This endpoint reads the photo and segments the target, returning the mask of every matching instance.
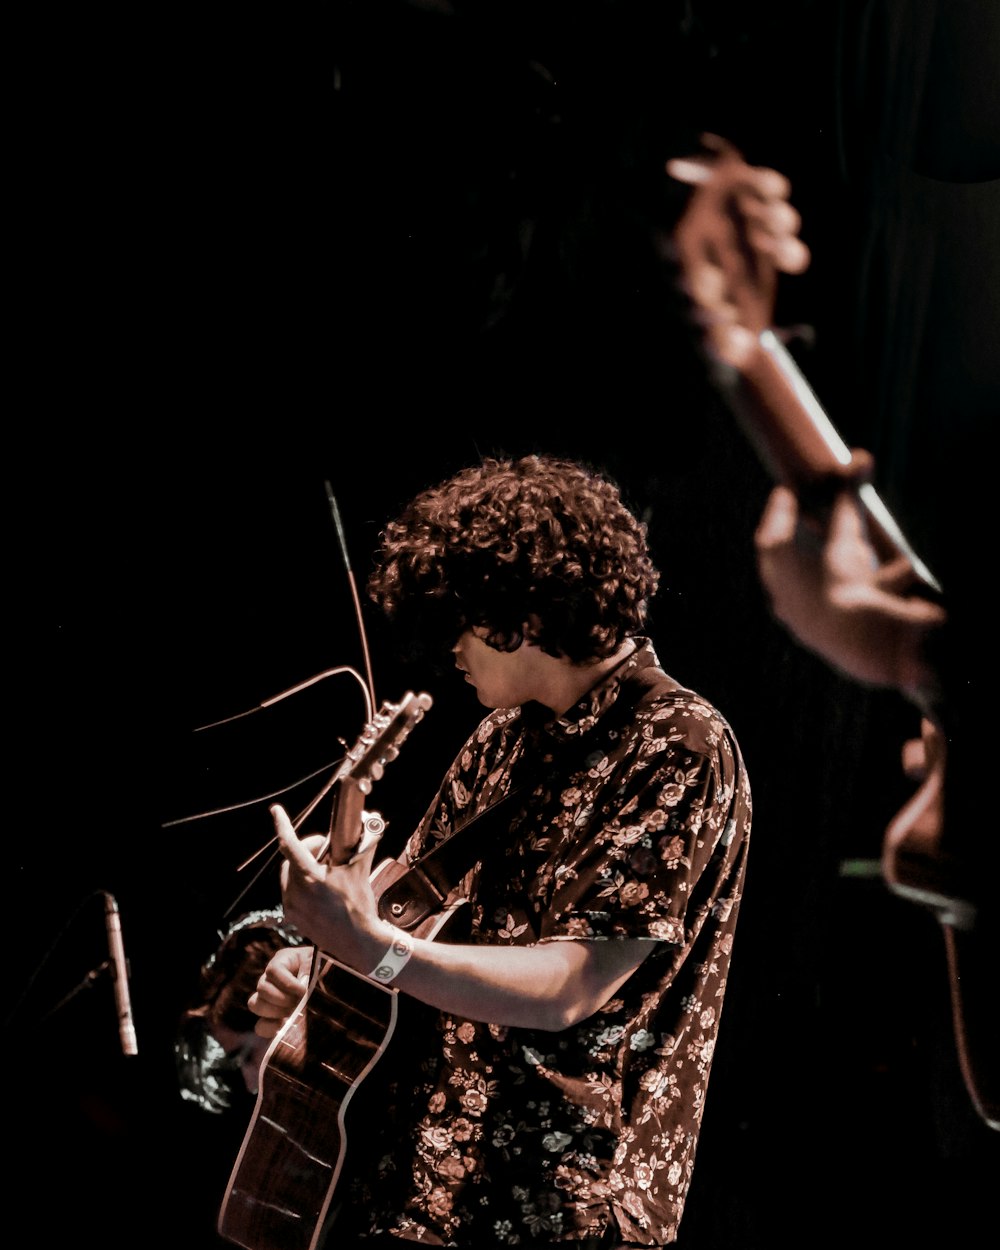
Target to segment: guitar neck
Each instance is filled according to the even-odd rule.
[[[740,368],[732,407],[772,478],[795,489],[802,498],[807,512],[820,513],[829,497],[830,476],[851,462],[851,453],[797,365],[774,331],[767,329],[759,334],[757,349]],[[857,495],[866,515],[872,541],[882,558],[905,557],[918,579],[933,593],[941,594],[941,585],[912,547],[871,482],[858,486]]]

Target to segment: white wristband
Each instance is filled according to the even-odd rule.
[[[412,939],[403,931],[393,926],[392,930],[393,936],[392,942],[374,970],[368,974],[369,978],[383,984],[390,982],[396,977],[411,957],[413,949]]]

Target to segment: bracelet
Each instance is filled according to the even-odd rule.
[[[393,936],[391,944],[374,970],[368,974],[369,978],[383,984],[390,982],[396,977],[411,957],[413,950],[413,943],[411,938],[403,931],[393,926],[392,931]]]

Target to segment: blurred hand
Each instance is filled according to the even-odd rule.
[[[837,492],[824,529],[818,532],[814,520],[804,524],[796,494],[784,485],[773,488],[754,536],[759,574],[776,618],[806,647],[844,674],[867,685],[895,688],[916,701],[937,682],[924,656],[927,633],[943,625],[947,615],[941,606],[912,592],[919,583],[904,556],[882,563],[868,536],[864,516],[855,488],[871,474],[871,457],[857,450],[844,471],[844,487]]]
[[[749,165],[733,146],[716,135],[703,135],[706,154],[670,160],[665,168],[672,177],[695,188],[692,198],[666,246],[681,262],[684,288],[696,306],[697,316],[705,327],[708,350],[721,360],[739,369],[756,346],[758,333],[771,324],[777,273],[801,274],[811,262],[810,252],[798,236],[802,218],[789,201],[791,187],[788,179],[773,169]]]

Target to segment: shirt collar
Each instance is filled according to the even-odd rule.
[[[558,742],[577,738],[589,732],[617,702],[624,683],[631,673],[659,664],[651,641],[644,637],[635,637],[635,648],[597,682],[563,715],[553,718],[549,710],[536,705],[524,710],[527,728]]]

